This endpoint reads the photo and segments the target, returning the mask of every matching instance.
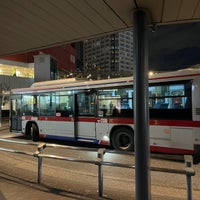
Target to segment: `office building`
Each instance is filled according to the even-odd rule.
[[[104,36],[97,38],[91,39],[84,41],[83,51],[84,59],[84,74],[91,74],[92,79],[100,79],[116,77],[123,76],[130,76],[133,72],[133,42],[132,35],[133,35],[132,31],[126,31]]]

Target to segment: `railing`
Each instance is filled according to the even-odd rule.
[[[14,143],[24,145],[32,145],[37,147],[37,150],[34,152],[23,151],[3,148],[0,148],[0,151],[4,151],[12,153],[23,154],[29,156],[33,156],[37,158],[38,158],[38,168],[37,181],[38,183],[42,183],[42,162],[44,158],[47,158],[60,160],[72,162],[84,163],[93,164],[98,166],[98,192],[100,197],[104,196],[103,195],[103,171],[102,166],[105,165],[109,166],[116,167],[130,168],[135,169],[135,165],[126,164],[122,163],[110,162],[106,162],[104,161],[104,157],[105,153],[121,154],[125,154],[134,155],[134,153],[133,152],[129,152],[117,151],[107,150],[103,148],[98,149],[81,147],[75,147],[62,145],[52,144],[41,143],[27,142],[17,141],[5,139],[0,139],[0,141]],[[155,167],[151,167],[150,170],[153,171],[163,172],[167,173],[184,174],[186,175],[187,193],[187,200],[192,200],[192,178],[195,174],[195,172],[193,168],[192,156],[186,155],[184,156],[185,162],[185,169],[171,169]],[[53,155],[45,154],[44,155],[43,150],[48,147],[59,148],[74,150],[89,151],[97,151],[97,156],[96,160],[91,160],[75,159],[77,158],[59,156]]]

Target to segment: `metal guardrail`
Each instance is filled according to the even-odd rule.
[[[0,141],[14,143],[24,145],[32,145],[37,147],[37,150],[34,152],[22,151],[10,149],[2,148],[0,148],[0,151],[4,151],[12,153],[23,154],[29,156],[33,156],[37,158],[38,158],[38,172],[37,181],[38,183],[42,183],[42,162],[44,158],[54,159],[72,162],[76,162],[83,163],[93,164],[98,166],[98,192],[100,197],[104,196],[103,195],[103,171],[102,166],[105,165],[109,166],[116,167],[130,168],[135,169],[135,165],[126,164],[122,163],[110,162],[106,162],[104,161],[104,157],[105,153],[123,154],[130,155],[134,155],[134,153],[132,152],[127,152],[117,151],[107,150],[104,148],[97,149],[95,148],[75,147],[62,145],[52,144],[40,143],[28,142],[24,142],[11,140],[0,138]],[[156,167],[150,167],[150,171],[155,171],[169,173],[181,174],[186,175],[187,193],[187,200],[192,200],[192,176],[196,175],[195,174],[195,170],[194,172],[193,165],[192,156],[186,155],[184,156],[185,162],[185,169],[171,169]],[[54,155],[44,154],[43,151],[46,147],[61,148],[73,150],[92,151],[97,151],[97,156],[96,160],[91,160],[75,159],[77,158],[58,156]]]

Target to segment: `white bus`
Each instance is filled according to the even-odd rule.
[[[134,90],[132,77],[82,82],[67,79],[34,83],[31,88],[15,89],[11,91],[11,131],[15,131],[30,135],[34,141],[44,138],[77,141],[83,141],[106,145],[112,145],[115,149],[122,150],[134,150],[134,131],[133,102]],[[150,145],[151,151],[173,154],[190,154],[200,156],[200,70],[196,69],[186,69],[180,71],[156,74],[149,78],[149,104],[150,126]]]

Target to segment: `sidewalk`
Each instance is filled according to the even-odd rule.
[[[0,127],[0,131],[9,130],[9,124],[7,122],[6,124],[2,124]]]
[[[7,138],[12,137],[13,133],[8,134],[10,131],[9,123],[7,121],[5,124],[5,122],[1,124],[0,129],[0,137],[3,138]]]
[[[93,174],[89,171],[85,173],[83,172],[67,169],[60,166],[48,165],[44,162],[42,171],[43,175],[42,185],[37,183],[37,162],[36,158],[30,157],[19,157],[15,154],[0,151],[0,200],[22,200],[26,199],[31,200],[70,200],[98,200],[102,199],[117,200],[135,200],[135,186],[132,178],[123,180],[108,176],[104,176],[104,189],[102,198],[98,196],[98,181],[97,174]],[[151,184],[151,200],[186,200],[187,198],[185,189],[176,187],[176,188],[170,186],[158,184]],[[200,195],[200,191],[196,189],[193,194],[193,200],[199,200]],[[8,128],[8,124],[4,124],[4,126],[0,128],[0,132],[3,129]],[[182,179],[185,179],[184,175]]]
[[[9,121],[6,117],[6,119],[2,118],[0,124],[0,132],[2,130],[9,129]]]
[[[52,200],[98,200],[102,199],[117,200],[135,200],[135,190],[134,181],[131,179],[126,179],[120,180],[114,177],[104,176],[104,195],[102,198],[98,196],[98,182],[97,175],[89,172],[84,173],[82,172],[69,170],[64,168],[46,165],[46,167],[44,162],[42,184],[37,184],[37,163],[36,158],[29,157],[27,161],[18,158],[15,154],[11,154],[6,152],[1,152],[0,163],[0,200],[22,200],[26,199],[31,200]],[[177,188],[158,185],[151,185],[151,200],[186,200],[186,192],[184,188]],[[193,200],[199,200],[200,191],[194,191]]]
[[[91,200],[95,198],[93,198],[85,197],[78,194],[73,194],[73,192],[69,192],[60,190],[53,187],[51,188],[44,185],[31,182],[27,181],[21,180],[18,178],[0,173],[0,200],[26,200],[24,199],[31,200],[55,200],[53,199],[60,200],[78,200],[76,199],[83,200]]]
[[[7,175],[0,173],[0,200],[22,200],[26,199],[31,200],[55,200],[53,199],[60,200],[98,200],[103,199],[124,200],[135,199],[135,195],[127,196],[126,192],[122,195],[120,191],[113,190],[111,195],[111,191],[109,191],[109,198],[106,194],[103,198],[99,197],[97,191],[95,195],[95,191],[92,195],[90,191],[86,191],[83,193],[81,193],[82,189],[80,188],[80,193],[77,193],[78,187],[79,187],[81,187],[77,185],[77,188],[73,190],[68,189],[68,190],[59,189],[59,184],[61,183],[57,183],[57,185],[53,185],[53,183],[51,186],[44,184],[40,184],[34,183],[31,181],[25,181],[22,179],[8,175]],[[184,200],[187,198],[180,198],[173,196],[168,196],[170,192],[163,191],[163,195],[157,195],[153,194],[152,196],[152,200]],[[134,190],[134,188],[131,189]],[[176,191],[179,192],[181,191]]]

